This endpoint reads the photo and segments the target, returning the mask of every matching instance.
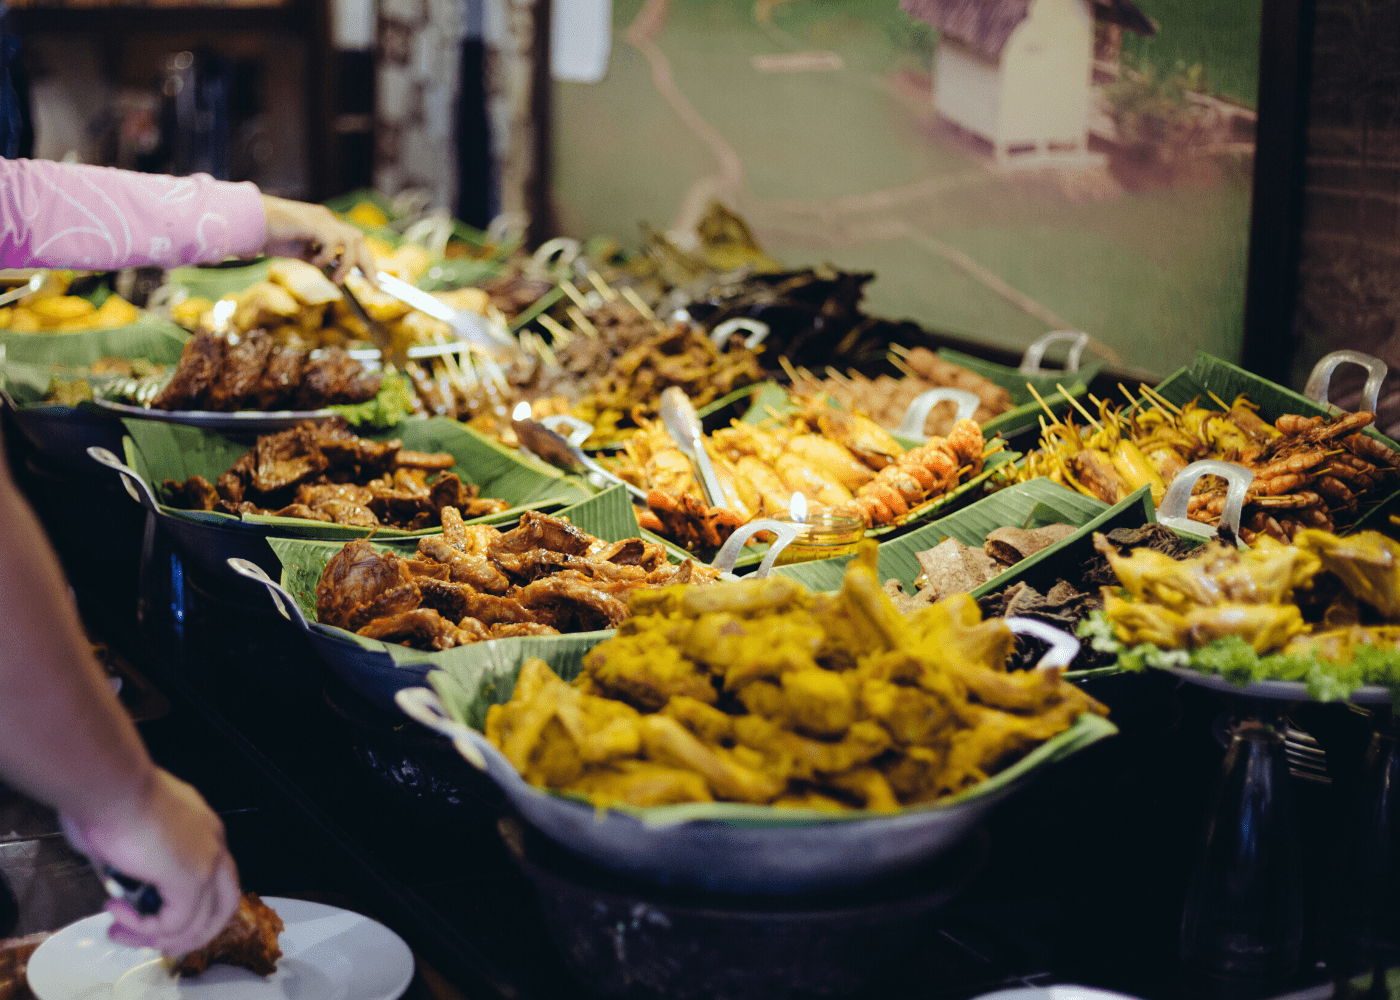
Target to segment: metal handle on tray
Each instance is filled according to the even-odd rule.
[[[762,321],[743,318],[734,318],[726,321],[716,326],[710,333],[710,338],[715,347],[723,349],[734,333],[743,330],[749,331],[749,335],[743,342],[746,349],[753,350],[767,338],[771,331],[770,326]]]
[[[1068,668],[1080,651],[1081,645],[1078,639],[1063,631],[1040,621],[1023,617],[1012,617],[1004,619],[1005,623],[1013,633],[1031,635],[1048,643],[1050,647],[1035,666],[1037,670],[1057,667]]]
[[[122,462],[108,449],[98,446],[91,446],[86,449],[89,456],[101,464],[118,472],[127,491],[133,498],[153,514],[159,513],[159,504],[150,487],[137,472]]]
[[[1388,365],[1382,359],[1354,350],[1339,350],[1326,355],[1316,363],[1305,386],[1304,393],[1307,397],[1325,405],[1329,403],[1328,397],[1331,377],[1336,368],[1345,363],[1354,363],[1366,369],[1368,374],[1363,390],[1360,410],[1373,413],[1377,411],[1380,387],[1388,372]]]
[[[409,687],[396,692],[395,701],[408,716],[417,722],[449,738],[460,753],[474,766],[483,772],[487,770],[487,761],[480,748],[475,744],[475,740],[481,738],[474,731],[449,717],[441,702],[431,689],[420,687]]]
[[[1078,371],[1081,354],[1090,341],[1089,334],[1081,331],[1056,331],[1046,334],[1034,341],[1027,349],[1018,370],[1022,374],[1035,375],[1045,373],[1040,364],[1049,345],[1060,341],[1071,341],[1072,345],[1067,356],[1064,369],[1065,373]]]
[[[935,406],[944,401],[953,401],[957,407],[955,420],[971,419],[982,401],[976,394],[967,390],[945,387],[940,387],[925,391],[913,399],[895,433],[905,438],[922,439],[927,418]]]
[[[578,240],[566,237],[558,237],[541,244],[530,258],[530,265],[543,273],[547,273],[550,269],[552,259],[558,255],[558,266],[567,268],[580,254],[581,246]]]
[[[580,446],[591,436],[594,430],[593,425],[579,418],[564,414],[540,418],[539,422],[551,430],[560,433],[559,428],[564,425],[570,428],[567,439],[570,444]]]
[[[753,577],[764,578],[769,574],[777,557],[800,533],[800,527],[794,523],[765,519],[759,519],[737,528],[720,549],[710,566],[730,575],[744,546],[751,537],[761,531],[770,531],[777,535],[777,539],[771,544]]]
[[[1242,510],[1247,491],[1254,478],[1253,471],[1240,465],[1216,460],[1202,460],[1190,464],[1172,480],[1157,511],[1157,522],[1169,528],[1203,537],[1214,537],[1219,533],[1216,527],[1190,519],[1188,515],[1188,505],[1194,484],[1203,476],[1212,475],[1224,478],[1229,485],[1226,503],[1219,523],[1229,526],[1237,535],[1240,528]]]
[[[305,630],[310,630],[310,625],[292,595],[265,573],[261,567],[249,560],[237,557],[230,557],[226,560],[231,569],[247,578],[263,584],[267,588],[274,603],[282,615]]]

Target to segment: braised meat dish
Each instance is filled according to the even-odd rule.
[[[243,897],[233,918],[215,938],[203,947],[184,956],[172,971],[178,976],[197,976],[213,964],[226,964],[248,969],[261,976],[271,976],[275,971],[277,961],[282,955],[277,939],[285,924],[275,911],[261,900],[257,894],[248,891]]]
[[[162,486],[171,505],[181,509],[274,515],[373,528],[383,526],[415,531],[440,525],[445,507],[469,520],[509,508],[507,501],[478,497],[478,487],[447,471],[457,463],[449,453],[424,453],[403,449],[401,440],[379,442],[355,437],[341,417],[320,422],[307,421],[287,430],[259,437],[255,445],[212,484],[199,474],[182,483],[167,479]]]
[[[186,343],[172,379],[150,404],[154,409],[228,411],[243,409],[271,410],[286,409],[314,410],[332,404],[357,404],[371,399],[381,390],[382,375],[371,372],[339,346],[310,351],[277,343],[273,335],[260,328],[240,334],[221,335],[201,330]]]
[[[635,590],[714,581],[718,572],[689,560],[679,565],[668,564],[663,547],[636,537],[609,544],[581,531],[565,520],[536,512],[525,512],[516,528],[503,532],[492,526],[464,524],[453,507],[442,510],[443,535],[421,538],[413,558],[377,550],[366,540],[351,541],[327,563],[316,588],[317,621],[369,637],[434,652],[487,639],[590,631],[615,627],[630,616],[626,595]]]

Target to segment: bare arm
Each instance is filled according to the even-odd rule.
[[[61,811],[81,848],[139,879],[155,882],[166,902],[159,916],[141,919],[124,904],[113,910],[120,928],[112,936],[130,943],[148,944],[173,953],[193,950],[222,928],[237,903],[236,873],[224,845],[222,824],[193,789],[156,767],[89,650],[61,572],[37,520],[17,490],[0,451],[0,591],[8,607],[0,629],[0,773],[10,784]]]

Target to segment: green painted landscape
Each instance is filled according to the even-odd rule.
[[[904,14],[893,0],[614,0],[614,41],[608,75],[600,84],[556,84],[555,200],[564,232],[579,236],[605,234],[636,246],[641,220],[663,230],[690,226],[712,196],[745,215],[769,253],[792,267],[825,262],[878,275],[868,289],[868,308],[882,315],[911,318],[932,329],[1017,350],[1055,327],[1088,330],[1102,354],[1125,369],[1161,375],[1187,363],[1199,348],[1232,359],[1238,356],[1244,303],[1260,0],[1141,0],[1139,7],[1161,27],[1150,40],[1124,34],[1118,80],[1099,87],[1112,141],[1091,140],[1086,162],[1008,168],[995,164],[989,144],[944,120],[934,107],[931,70],[939,42],[937,30]],[[776,55],[795,60],[776,72],[762,59]]]

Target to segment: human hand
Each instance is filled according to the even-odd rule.
[[[305,260],[322,269],[334,263],[335,270],[331,280],[340,284],[352,268],[357,266],[368,281],[377,286],[377,266],[360,229],[341,220],[324,206],[294,201],[263,195],[262,199],[266,219],[267,237],[264,250],[268,255],[294,257]]]
[[[108,936],[121,945],[155,948],[168,955],[183,955],[208,943],[228,922],[237,908],[240,896],[236,866],[226,847],[222,823],[192,786],[157,768],[148,788],[134,800],[109,808],[97,817],[63,817],[64,829],[74,846],[98,863],[104,862],[131,877],[156,885],[164,904],[155,915],[139,916],[126,900],[112,900],[106,908],[114,920]]]

